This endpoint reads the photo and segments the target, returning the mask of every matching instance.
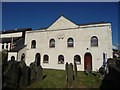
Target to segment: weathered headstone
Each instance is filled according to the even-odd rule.
[[[43,78],[43,69],[39,64],[37,67],[36,61],[30,64],[31,74],[31,80],[30,78],[31,82],[32,83],[38,80],[42,80]]]
[[[24,61],[21,61],[19,65],[20,65],[21,69],[20,70],[20,78],[19,87],[21,88],[26,86],[30,84],[30,68],[27,66],[26,65]]]
[[[66,79],[68,83],[68,71],[69,65],[68,67],[68,62],[66,62],[65,67],[66,75]]]
[[[75,77],[75,82],[77,79],[77,65],[75,61],[74,63],[74,67]]]
[[[37,72],[37,80],[42,80],[43,78],[43,69],[39,64],[37,68],[36,66]]]
[[[35,82],[37,79],[37,75],[36,66],[35,62],[34,62],[30,64],[31,73],[30,82],[31,83]]]
[[[19,86],[19,81],[20,73],[19,75],[20,69],[19,65],[18,67],[18,62],[11,60],[9,63],[9,64],[4,74],[5,75],[5,79],[4,86],[6,88],[18,88]]]
[[[68,67],[68,78],[67,76],[68,81],[67,84],[68,88],[73,88],[74,84],[74,79],[75,81],[73,69],[73,64],[71,63],[67,65]]]
[[[42,80],[43,78],[43,68],[39,65],[37,66],[36,62],[31,63],[29,68],[27,65],[26,67],[26,64],[24,60],[22,60],[19,62],[14,60],[14,58],[13,58],[9,61],[8,61],[6,66],[4,66],[4,72],[2,72],[3,74],[4,79],[3,82],[4,80],[3,84],[3,88],[21,88],[25,87],[31,83],[32,83],[38,80]]]

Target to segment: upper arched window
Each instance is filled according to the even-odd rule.
[[[64,64],[64,56],[63,55],[59,55],[58,58],[58,64]]]
[[[50,39],[49,44],[50,49],[51,48],[55,47],[55,40],[54,39]]]
[[[43,63],[48,63],[49,61],[49,56],[48,55],[44,55],[43,59]]]
[[[81,59],[79,55],[75,55],[74,58],[74,62],[77,64],[81,64]]]
[[[68,38],[67,43],[67,47],[74,47],[74,42],[73,38]]]
[[[36,41],[34,40],[32,40],[31,44],[31,48],[36,48]]]
[[[21,61],[24,60],[25,60],[25,56],[24,52],[21,56]]]
[[[92,36],[94,37],[91,37],[91,46],[98,46],[98,38],[96,36]]]

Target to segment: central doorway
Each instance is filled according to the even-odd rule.
[[[40,60],[41,62],[40,57],[40,53],[37,53],[35,59],[38,67],[39,64],[40,66]]]
[[[92,57],[91,53],[85,53],[84,58],[84,70],[86,71],[90,71],[91,73],[92,69]]]

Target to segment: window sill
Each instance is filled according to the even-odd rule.
[[[75,48],[73,47],[66,47],[69,48]]]
[[[60,64],[65,64],[63,63],[57,63]]]
[[[43,62],[43,64],[50,64],[47,62]]]
[[[30,48],[33,49],[37,49],[35,48]]]
[[[97,46],[90,46],[93,47],[99,47]]]

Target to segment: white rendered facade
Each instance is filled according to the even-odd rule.
[[[81,64],[77,65],[78,70],[80,71],[84,71],[84,56],[86,52],[87,52],[91,53],[92,57],[92,69],[93,71],[97,71],[103,63],[103,54],[104,52],[107,56],[107,58],[112,58],[112,46],[111,27],[111,23],[98,24],[88,25],[84,25],[80,26],[75,24],[62,16],[60,18],[49,27],[46,29],[41,30],[27,31],[26,34],[25,45],[27,45],[26,56],[26,61],[27,65],[30,65],[30,63],[35,61],[36,52],[40,54],[40,64],[41,64],[43,68],[56,69],[64,70],[65,68],[65,64],[66,62],[70,63],[74,63],[74,57],[75,55],[79,55],[81,58]],[[94,47],[91,47],[91,43],[90,41],[92,36],[96,36],[98,39],[98,46]],[[74,41],[74,46],[72,47],[67,47],[67,39],[71,37]],[[58,57],[59,55],[63,55],[64,57],[64,64],[58,64]],[[50,48],[49,46],[49,42],[52,37],[55,41],[55,48]],[[43,61],[43,57],[46,53],[49,57],[49,59],[48,63],[44,63]],[[36,41],[36,48],[32,49],[31,46],[31,41],[34,40]]]
[[[51,69],[55,69],[64,70],[66,62],[70,63],[74,63],[74,57],[75,55],[79,55],[81,59],[81,64],[78,64],[77,67],[79,71],[83,71],[86,69],[84,68],[85,62],[85,53],[90,53],[92,58],[92,71],[97,71],[103,64],[103,53],[105,53],[107,57],[108,58],[112,58],[112,42],[111,27],[111,23],[101,23],[95,24],[81,25],[77,25],[72,22],[64,17],[65,16],[62,16],[57,20],[49,27],[45,29],[29,31],[26,31],[25,38],[25,43],[26,47],[23,50],[19,51],[17,56],[19,60],[23,52],[25,55],[25,61],[27,65],[30,65],[30,63],[35,61],[36,55],[38,52],[40,55],[40,65],[44,68]],[[98,46],[91,46],[91,37],[92,37],[95,36],[98,38]],[[74,45],[73,47],[69,47],[67,46],[67,42],[68,38],[72,38],[74,43]],[[58,57],[59,55],[63,55],[64,57],[64,62],[61,64],[58,63]],[[55,46],[56,47],[52,48],[49,47],[50,39],[54,39],[55,41]],[[43,61],[44,55],[48,55],[49,56],[48,63],[44,63]],[[32,40],[35,40],[36,42],[36,46],[35,48],[31,48],[31,44]],[[9,55],[8,57],[10,58]]]

